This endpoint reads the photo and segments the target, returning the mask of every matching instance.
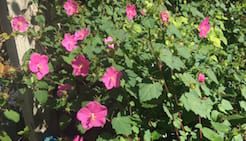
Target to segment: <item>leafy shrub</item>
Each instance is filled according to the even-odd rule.
[[[85,1],[62,1],[56,0],[49,2],[36,0],[39,5],[40,14],[34,18],[33,25],[26,33],[31,38],[37,42],[37,48],[31,50],[26,53],[23,66],[18,78],[18,88],[23,95],[27,91],[31,91],[35,98],[35,104],[40,104],[42,109],[55,110],[60,133],[56,136],[63,140],[67,137],[79,140],[83,138],[87,140],[143,140],[147,141],[154,140],[210,140],[217,141],[228,140],[241,141],[245,139],[246,83],[246,75],[245,66],[246,58],[245,39],[243,23],[245,23],[245,4],[239,1],[225,1],[221,0],[209,1],[205,0],[197,1],[160,1],[143,0],[129,1],[99,1],[95,0]],[[15,114],[7,110],[3,114]],[[40,56],[32,60],[33,55]],[[51,11],[45,7],[53,8]]]

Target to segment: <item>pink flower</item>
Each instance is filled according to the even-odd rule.
[[[198,76],[198,80],[200,83],[204,83],[206,78],[205,79],[205,75],[203,73],[199,73]]]
[[[163,23],[168,23],[169,21],[169,13],[166,9],[165,11],[161,11],[160,14],[161,19]]]
[[[109,90],[113,88],[117,88],[120,87],[120,80],[122,76],[122,73],[112,66],[112,67],[107,68],[107,69],[102,78],[102,81],[107,89]]]
[[[85,28],[84,28],[80,30],[75,32],[75,36],[74,34],[76,40],[81,40],[81,41],[85,39],[89,34],[90,33],[89,29]]]
[[[87,130],[92,128],[93,127],[102,127],[104,126],[106,122],[106,118],[108,111],[106,106],[102,105],[96,101],[91,101],[84,107],[80,109],[77,113],[77,118],[81,123],[83,128]]]
[[[73,140],[74,141],[83,141],[83,137],[78,135],[77,134]]]
[[[74,35],[72,35],[68,33],[67,33],[64,35],[64,39],[62,40],[62,44],[65,49],[70,52],[77,48],[77,41]]]
[[[88,75],[90,62],[86,59],[84,55],[78,55],[72,62],[73,71],[73,75],[76,76],[80,76],[80,75],[84,77]]]
[[[67,0],[64,4],[64,6],[63,6],[65,10],[67,15],[70,16],[74,14],[77,14],[78,12],[78,3],[76,1],[72,0]]]
[[[60,97],[69,90],[73,89],[71,88],[73,87],[69,84],[62,84],[58,86],[57,96]]]
[[[11,24],[14,31],[25,32],[26,32],[29,26],[29,24],[25,18],[23,17],[25,16],[18,16],[14,17],[11,21]]]
[[[34,73],[35,74],[36,74],[38,80],[40,80],[46,75],[49,73],[48,60],[48,56],[39,54],[40,53],[32,53],[31,58],[30,56],[29,67],[30,71]]]
[[[113,38],[110,36],[106,37],[108,38],[104,38],[104,43],[108,45],[108,47],[114,49],[114,44],[111,42],[113,42]]]
[[[110,36],[106,37],[108,38],[104,38],[104,42],[105,44],[113,42],[113,38]]]
[[[137,16],[136,6],[133,4],[128,4],[126,8],[126,13],[127,17],[129,20],[133,20],[133,18]]]
[[[199,37],[202,38],[206,38],[208,33],[209,33],[210,30],[209,17],[207,17],[200,23],[199,28]]]

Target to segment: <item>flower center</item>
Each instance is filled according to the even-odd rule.
[[[79,67],[79,69],[83,68],[83,64],[80,64]]]
[[[21,22],[19,22],[17,23],[18,27],[22,27],[23,25],[23,23]]]
[[[38,70],[41,70],[42,69],[42,65],[40,64],[37,65]]]
[[[96,117],[94,113],[91,113],[91,118],[90,116],[91,120],[91,121],[95,121],[96,119]]]

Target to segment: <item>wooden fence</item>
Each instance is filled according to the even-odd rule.
[[[29,20],[30,20],[32,16],[36,14],[36,5],[30,4],[30,0],[0,0],[0,24],[2,32],[8,33],[8,34],[12,32],[11,25],[8,17],[12,17],[18,15],[23,15]],[[22,64],[22,58],[24,54],[28,49],[33,48],[34,48],[35,43],[27,38],[27,36],[26,36],[19,35],[12,39],[11,39],[4,43],[4,45],[7,51],[8,56],[12,65],[18,67]],[[35,122],[33,115],[33,110],[35,110],[35,107],[33,107],[33,94],[29,92],[26,92],[23,96],[24,103],[23,101],[22,106],[22,112],[26,126],[28,126],[30,130],[30,135],[29,140],[32,141],[39,141],[40,139],[34,130],[35,130],[36,126],[34,120]]]

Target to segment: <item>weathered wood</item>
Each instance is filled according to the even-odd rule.
[[[3,31],[10,34],[12,31],[10,21],[8,20],[8,16],[13,17],[17,15],[23,15],[27,18],[26,19],[30,21],[32,15],[36,12],[32,10],[33,7],[29,8],[29,2],[32,0],[0,0],[0,24]],[[27,36],[19,35],[15,37],[15,38],[10,40],[5,43],[5,46],[7,50],[8,56],[11,62],[11,64],[17,67],[21,65],[22,63],[22,58],[24,54],[28,49],[33,48],[34,48],[34,43],[31,41],[29,41]],[[24,119],[26,126],[28,126],[30,130],[30,134],[29,139],[31,141],[38,141],[40,140],[38,136],[35,132],[35,124],[33,114],[33,95],[31,91],[27,91],[23,96],[23,102],[21,107]]]
[[[8,11],[9,11],[7,6],[7,2],[4,0],[0,0],[0,23],[2,31],[3,32],[5,32],[9,34],[13,31],[12,30],[10,23],[8,19]],[[15,39],[11,39],[7,41],[4,44],[6,47],[8,55],[12,65],[17,67],[18,65],[19,67],[19,62],[18,55],[16,47]]]

